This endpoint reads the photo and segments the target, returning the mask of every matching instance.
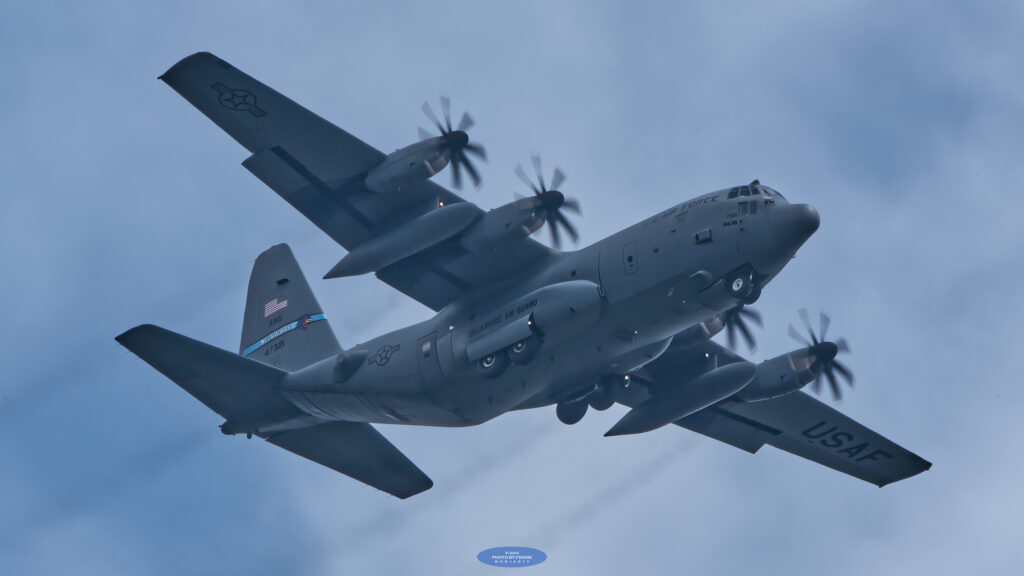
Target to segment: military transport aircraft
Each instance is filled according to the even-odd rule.
[[[557,418],[568,425],[579,421],[590,407],[601,411],[618,402],[631,409],[604,435],[637,434],[673,423],[752,453],[768,444],[880,486],[926,471],[931,464],[800,390],[827,381],[836,398],[841,394],[836,375],[852,384],[852,373],[835,357],[848,349],[844,340],[826,341],[830,319],[822,313],[816,333],[807,312],[800,312],[808,337],[789,327],[800,348],[754,365],[731,350],[736,332],[752,345],[747,319],[759,323],[758,314],[748,308],[820,225],[814,207],[790,203],[777,191],[758,182],[709,193],[681,203],[578,251],[561,252],[542,245],[530,236],[546,224],[557,247],[561,230],[578,238],[564,211],[578,211],[578,204],[559,192],[565,176],[559,169],[546,182],[539,159],[534,161],[536,181],[516,170],[534,193],[487,212],[429,180],[450,163],[457,188],[464,170],[477,185],[481,178],[470,157],[485,158],[485,150],[466,135],[474,120],[466,113],[453,128],[449,100],[442,99],[443,122],[427,104],[423,108],[440,135],[421,132],[421,141],[386,155],[213,55],[201,52],[183,59],[159,77],[252,153],[242,164],[349,252],[324,277],[335,278],[374,272],[379,279],[436,311],[433,318],[346,349],[341,348],[287,244],[271,247],[256,259],[249,285],[238,355],[147,324],[118,335],[118,341],[224,418],[222,433],[254,435],[402,499],[431,488],[432,481],[371,425],[386,424],[457,427],[480,424],[509,411],[556,405]],[[730,348],[710,340],[724,329]]]

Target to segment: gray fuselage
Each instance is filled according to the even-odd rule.
[[[324,419],[439,426],[476,425],[511,410],[551,405],[590,387],[602,375],[624,375],[657,358],[677,335],[699,333],[705,338],[711,335],[706,324],[743,301],[728,290],[729,274],[748,269],[757,292],[783,268],[819,225],[816,211],[808,205],[792,205],[770,188],[752,185],[710,193],[682,203],[576,252],[552,253],[550,262],[537,273],[513,277],[450,304],[429,320],[377,337],[346,352],[366,355],[366,359],[345,381],[328,386],[335,375],[336,358],[329,358],[289,375],[295,389],[312,389],[321,384],[326,391],[285,393],[302,411]],[[539,298],[557,298],[562,286],[575,288],[595,284],[595,306],[566,321],[538,328],[543,341],[536,356],[527,365],[512,364],[496,378],[484,378],[473,355],[474,343],[500,339],[499,330],[511,330],[514,323],[535,325],[531,312],[539,303],[530,294],[556,294]],[[575,315],[578,307],[565,305]]]

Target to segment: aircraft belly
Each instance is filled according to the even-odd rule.
[[[550,375],[542,364],[543,354],[534,361],[535,366],[510,366],[501,377],[491,380],[474,375],[467,375],[451,378],[431,391],[437,402],[451,413],[467,423],[479,424],[512,410],[526,399],[536,394],[546,386]]]
[[[616,254],[618,271],[602,263],[601,278],[616,285],[617,302],[614,306],[600,305],[585,326],[572,326],[570,331],[548,334],[538,356],[526,365],[511,364],[498,378],[486,379],[479,372],[476,363],[467,361],[466,321],[447,316],[376,339],[366,344],[368,359],[338,393],[307,391],[292,400],[305,411],[319,417],[339,420],[440,426],[465,426],[481,423],[526,404],[541,405],[557,401],[603,374],[625,374],[657,358],[669,343],[673,335],[734,305],[720,286],[709,286],[687,274],[664,277],[644,287],[640,286],[662,275],[649,239]],[[678,245],[662,244],[660,255],[675,258],[692,256],[692,250]],[[644,270],[628,268],[630,256],[638,267],[643,257]],[[608,276],[609,271],[620,277],[616,281]],[[634,277],[646,280],[633,285]]]
[[[470,423],[458,417],[440,405],[431,397],[424,393],[406,396],[387,396],[368,392],[361,394],[312,393],[292,393],[290,399],[304,411],[324,419],[357,422],[421,425],[430,426],[464,426]]]
[[[611,324],[605,319],[578,336],[564,341],[550,348],[542,348],[540,353],[530,364],[523,366],[512,364],[500,378],[489,380],[476,376],[475,371],[464,371],[462,375],[449,378],[441,385],[430,389],[430,394],[443,406],[458,416],[472,423],[480,423],[525,405],[538,406],[547,405],[593,381],[601,374],[618,371],[624,374],[657,358],[668,346],[677,328],[667,326],[664,331],[648,331],[643,338],[626,341],[612,334]]]

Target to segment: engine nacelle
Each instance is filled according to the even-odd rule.
[[[599,285],[585,280],[576,280],[546,286],[509,302],[506,307],[481,316],[476,325],[470,328],[466,350],[468,360],[472,362],[510,346],[536,333],[543,334],[545,344],[556,342],[579,333],[595,322],[600,314],[602,298]]]
[[[787,354],[781,355],[758,364],[755,378],[745,387],[735,395],[740,399],[747,402],[753,402],[766,400],[790,393],[801,388],[815,379],[816,375],[811,369],[812,359],[805,348]]]
[[[450,160],[450,153],[441,137],[436,137],[421,141],[391,153],[378,165],[367,173],[365,184],[368,189],[375,192],[387,192],[399,190],[405,186],[425,181],[446,167]]]
[[[544,222],[543,218],[537,214],[534,207],[526,206],[520,201],[515,201],[489,211],[475,224],[464,233],[461,239],[462,246],[469,251],[478,252],[493,250],[506,243],[527,237],[542,226]]]

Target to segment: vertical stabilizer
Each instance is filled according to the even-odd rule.
[[[285,244],[279,244],[265,251],[256,259],[249,282],[240,347],[240,355],[289,371],[294,371],[340,352],[341,348],[289,247]]]

